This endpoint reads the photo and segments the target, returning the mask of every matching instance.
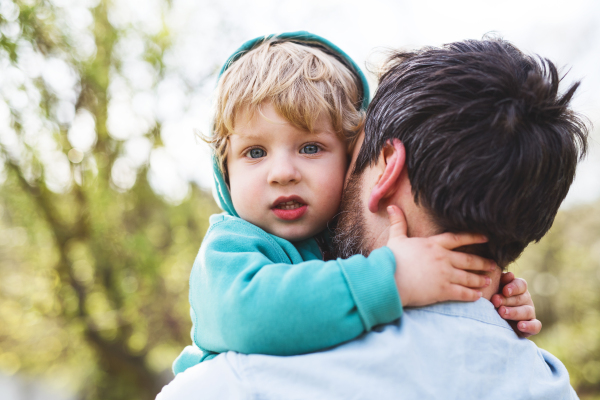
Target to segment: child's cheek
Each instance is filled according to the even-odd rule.
[[[319,184],[323,187],[328,189],[322,191],[322,202],[325,206],[325,212],[327,215],[327,220],[332,219],[338,211],[340,206],[343,188],[345,169],[340,167],[338,171],[334,171],[330,174],[325,175],[325,179]]]
[[[245,171],[240,171],[234,168],[232,168],[230,179],[230,189],[233,205],[240,217],[252,223],[258,217],[257,212],[261,203],[261,198],[260,194],[262,191],[260,187],[251,175],[243,173]]]

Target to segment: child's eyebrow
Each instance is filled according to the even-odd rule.
[[[230,136],[235,136],[241,140],[248,141],[256,141],[264,138],[264,134],[263,136],[260,132],[258,133],[252,133],[236,132],[232,135]]]
[[[263,137],[263,135],[259,134],[244,133],[236,132],[235,131],[234,135],[242,139],[248,139],[252,140],[259,139]]]
[[[332,136],[337,136],[335,132],[333,130],[325,129],[324,130],[320,130],[311,132],[308,132],[307,135],[314,138],[317,138],[325,136],[329,136],[334,135]]]
[[[260,133],[251,133],[235,132],[234,135],[243,140],[259,140],[265,137]],[[314,130],[313,132],[304,132],[303,134],[314,138],[315,137],[335,135],[334,131],[327,129],[322,129],[318,130]]]
[[[312,133],[310,132],[307,134],[314,135],[329,135],[334,134],[335,136],[335,132],[333,130],[327,129],[322,129],[318,130],[314,130]]]

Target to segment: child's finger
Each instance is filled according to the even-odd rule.
[[[533,305],[533,302],[529,293],[530,292],[526,292],[526,293],[519,295],[508,297],[508,298],[498,294],[494,295],[493,302],[497,309],[501,305],[509,307],[521,306],[526,305]],[[494,300],[498,300],[498,305],[496,306],[496,301]]]
[[[480,288],[487,287],[491,283],[491,279],[485,275],[481,275],[465,271],[458,269],[454,269],[450,278],[450,283],[456,284],[470,288]]]
[[[407,238],[407,225],[406,220],[404,214],[400,208],[394,205],[389,205],[387,209],[390,221],[390,227],[389,238]]]
[[[449,232],[437,235],[428,238],[439,245],[445,248],[450,250],[467,245],[487,242],[488,240],[484,235],[471,233],[452,233]]]
[[[538,334],[541,331],[542,327],[542,322],[536,319],[533,319],[529,321],[521,321],[517,324],[517,328],[523,335],[525,337]]]
[[[513,281],[515,278],[514,274],[511,272],[503,272],[501,276],[500,283],[501,285],[505,285]]]
[[[505,300],[505,297],[499,294],[494,294],[491,299],[491,301],[495,308],[497,308],[501,306]]]
[[[521,278],[516,278],[509,283],[504,286],[502,290],[502,294],[507,298],[513,296],[519,295],[525,293],[527,290],[527,284],[525,280]]]
[[[482,257],[471,254],[459,252],[451,252],[450,257],[450,262],[453,267],[465,270],[484,271],[494,271],[496,268],[496,263],[492,260],[487,259]]]
[[[534,307],[527,305],[523,306],[515,307],[509,307],[501,306],[498,310],[498,312],[503,319],[513,320],[518,321],[527,321],[535,318],[535,311]]]
[[[475,301],[482,297],[482,292],[476,290],[470,289],[460,285],[451,284],[448,289],[448,297],[444,300],[453,301]]]

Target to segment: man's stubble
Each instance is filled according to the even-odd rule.
[[[370,252],[367,245],[366,224],[363,215],[363,205],[361,201],[362,174],[352,174],[350,177],[343,194],[337,223],[334,232],[332,250],[333,258],[340,258],[345,259],[357,254],[361,254],[367,257]]]

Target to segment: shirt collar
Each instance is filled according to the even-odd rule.
[[[429,312],[459,317],[468,318],[508,329],[513,332],[513,330],[506,320],[502,319],[491,302],[483,298],[481,298],[474,302],[445,302],[423,307],[408,309],[406,311],[412,310]]]

